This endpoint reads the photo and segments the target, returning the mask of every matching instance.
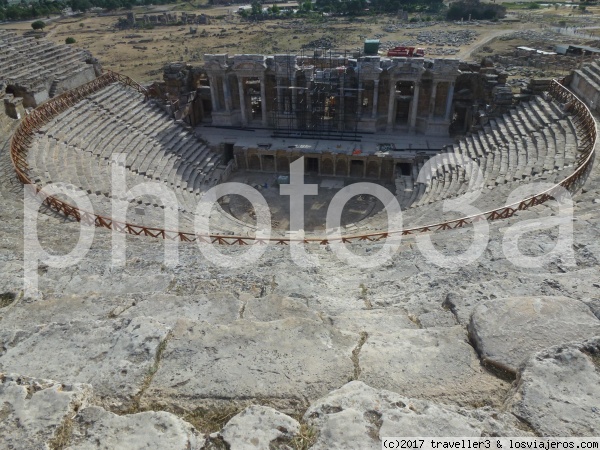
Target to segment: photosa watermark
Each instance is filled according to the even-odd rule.
[[[224,268],[249,267],[257,263],[268,247],[282,238],[272,239],[272,214],[268,203],[260,191],[247,184],[226,182],[212,187],[201,196],[194,211],[189,213],[193,218],[193,230],[198,247],[205,258],[213,265]],[[373,269],[388,263],[398,252],[402,239],[403,219],[401,207],[395,195],[380,184],[369,182],[357,182],[344,187],[335,194],[328,205],[324,224],[326,232],[321,239],[343,264],[365,269]],[[574,264],[572,212],[572,199],[568,190],[548,183],[532,183],[519,186],[508,195],[504,205],[515,205],[546,190],[556,211],[552,217],[524,220],[513,223],[503,229],[502,250],[507,260],[519,267],[538,268],[558,258],[565,264]],[[38,192],[33,185],[26,185],[24,192],[24,247],[25,263],[24,284],[25,294],[33,298],[37,293],[39,264],[57,268],[64,268],[78,264],[85,258],[93,243],[95,228],[80,221],[78,242],[67,255],[53,255],[44,250],[38,238],[38,220],[41,206],[48,197],[59,197],[79,210],[94,215],[94,203],[88,193],[70,184],[47,184]],[[149,181],[131,186],[127,186],[126,154],[115,154],[111,161],[111,198],[102,197],[102,202],[109,204],[112,223],[126,224],[133,205],[138,206],[138,201],[151,207],[153,220],[162,221],[151,226],[158,231],[167,230],[170,238],[164,239],[164,262],[166,266],[178,265],[180,240],[176,238],[180,230],[179,214],[182,209],[175,190],[161,182]],[[448,256],[437,249],[429,233],[414,234],[417,247],[427,262],[440,267],[466,266],[477,261],[487,249],[490,238],[490,228],[485,212],[472,204],[479,199],[485,186],[484,175],[476,161],[455,153],[452,165],[463,173],[468,187],[461,196],[441,200],[442,212],[455,212],[460,217],[468,217],[473,233],[460,239],[471,239],[468,249]],[[319,266],[319,255],[306,249],[308,240],[304,231],[306,196],[319,196],[319,185],[305,183],[304,161],[302,157],[290,164],[289,184],[280,184],[279,195],[289,197],[289,217],[290,229],[288,239],[291,261],[300,268]],[[242,239],[255,243],[234,255],[219,251],[223,248],[211,238],[211,217],[221,198],[227,195],[241,196],[250,203],[256,223],[254,236]],[[353,253],[343,236],[342,213],[350,200],[361,195],[369,195],[381,202],[387,218],[374,251],[364,254]],[[519,244],[528,233],[558,229],[554,247],[543,255],[534,256],[521,252]],[[430,186],[434,177],[441,176],[449,163],[447,154],[440,154],[427,160],[416,181]],[[126,233],[113,231],[111,255],[113,268],[125,267]]]

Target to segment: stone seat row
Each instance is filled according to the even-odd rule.
[[[561,118],[553,111],[551,116],[545,115],[538,119],[538,124],[544,120],[549,126],[534,129],[531,121],[528,126],[517,118],[523,117],[523,109],[519,108],[512,113],[491,122],[484,130],[466,137],[448,151],[441,153],[444,160],[444,168],[440,173],[433,174],[431,185],[427,187],[426,193],[415,206],[436,201],[440,198],[445,198],[453,192],[459,195],[464,191],[464,187],[472,175],[455,163],[465,156],[477,162],[484,176],[484,185],[491,188],[498,185],[515,181],[526,181],[543,173],[550,172],[571,166],[576,160],[577,147],[574,127],[569,118]],[[531,107],[540,105],[532,102]]]
[[[81,103],[55,119],[55,123],[46,127],[51,136],[70,144],[74,144],[102,159],[108,160],[117,152],[127,154],[126,165],[130,170],[156,180],[167,181],[170,185],[198,193],[215,184],[216,180],[210,176],[220,163],[220,158],[198,139],[176,124],[159,108],[142,102],[142,95],[128,88],[124,93],[118,86],[111,85],[106,91]],[[93,139],[81,139],[83,131],[92,126],[96,127]]]
[[[112,84],[96,92],[60,114],[39,130],[35,143],[30,150],[30,172],[36,183],[42,184],[59,181],[72,183],[105,203],[104,199],[110,199],[113,193],[110,184],[112,157],[117,153],[124,153],[128,187],[150,180],[156,180],[172,188],[176,195],[181,219],[191,231],[191,217],[203,192],[220,181],[220,157],[195,137],[171,119],[159,108],[143,101],[143,96],[136,91],[119,84]],[[154,211],[157,207],[156,200],[142,199],[137,212],[144,208]],[[143,225],[158,226],[163,222],[150,221],[149,216],[156,216],[156,212],[147,212]]]
[[[451,151],[443,152],[444,168],[433,176],[424,196],[414,206],[418,206],[445,198],[460,195],[464,192],[468,182],[475,176],[475,165],[460,167],[457,163],[464,156],[469,158],[476,162],[480,169],[483,176],[483,186],[491,188],[502,184],[532,180],[546,173],[550,173],[571,166],[576,158],[572,153],[565,157],[565,138],[564,129],[556,124],[547,127],[555,133],[541,134],[537,140],[516,139],[514,143],[501,147],[482,156],[477,156],[470,143],[474,144],[483,137],[479,134],[473,136],[473,140],[466,140],[452,147]]]
[[[179,230],[190,232],[194,230],[194,214],[201,196],[193,196],[174,188],[177,200],[176,204],[164,206],[160,199],[147,190],[132,200],[127,198],[123,192],[115,193],[111,184],[113,164],[104,164],[90,157],[83,151],[50,138],[38,136],[31,146],[28,161],[30,168],[30,176],[35,183],[44,186],[52,183],[65,186],[72,185],[85,192],[92,205],[94,213],[107,217],[113,217],[113,200],[128,201],[127,221],[138,225],[165,229],[165,208],[168,215],[177,214]],[[235,234],[249,235],[253,229],[226,214],[220,207],[214,207],[211,214],[210,229],[211,233],[228,235]],[[145,183],[147,178],[125,170],[126,189]],[[73,198],[69,196],[58,197],[73,205]],[[70,195],[75,195],[76,191],[72,189]]]
[[[113,164],[102,164],[75,147],[68,146],[53,139],[40,138],[36,140],[31,147],[28,160],[30,168],[30,176],[35,183],[43,186],[53,183],[65,185],[72,185],[87,193],[96,214],[110,217],[112,213],[112,200],[128,201],[130,205],[129,212],[133,211],[134,215],[132,222],[136,224],[157,227],[162,223],[156,220],[157,217],[164,221],[165,208],[169,214],[179,214],[182,202],[178,197],[178,203],[163,205],[162,201],[152,194],[150,190],[145,190],[133,200],[127,199],[126,192],[134,186],[141,185],[146,182],[146,178],[125,170],[125,180],[124,193],[112,188],[112,174]],[[182,210],[179,219],[180,223],[188,228],[192,223],[190,214],[185,214]]]
[[[35,66],[32,67],[31,60],[20,61],[12,63],[9,67],[0,67],[0,72],[5,79],[18,79],[23,78],[32,73],[39,78],[41,75],[39,70],[46,71],[50,74],[63,74],[74,69],[75,67],[85,65],[86,55],[76,52],[67,51],[54,55],[50,55],[44,56],[35,61]]]
[[[473,162],[479,166],[483,179],[481,196],[473,202],[482,212],[503,206],[511,191],[521,184],[534,181],[559,182],[573,172],[578,154],[578,140],[576,128],[571,117],[563,112],[557,104],[538,97],[534,101],[522,105],[501,117],[493,120],[479,132],[470,134],[441,152],[442,165],[438,168],[430,168],[430,179],[426,182],[418,176],[424,164],[413,165],[413,174],[396,179],[396,196],[405,213],[406,226],[440,222],[451,217],[442,211],[443,200],[454,198],[476,188],[468,185],[475,180],[477,166]],[[365,220],[362,226],[369,230],[375,229],[382,224],[386,216],[384,212]],[[462,216],[456,212],[456,217]]]
[[[597,62],[594,61],[587,65],[583,66],[579,69],[574,70],[578,76],[582,78],[597,91],[600,91],[600,67]]]

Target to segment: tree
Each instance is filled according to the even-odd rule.
[[[78,11],[85,12],[90,9],[92,5],[89,0],[70,0],[69,4],[72,10],[74,11]]]
[[[75,38],[71,37],[67,37],[65,40],[65,43],[68,45],[76,43],[76,42]]]
[[[37,31],[38,30],[42,30],[44,29],[46,25],[44,21],[40,20],[36,20],[38,21],[34,21],[31,25],[32,29]]]
[[[260,1],[258,0],[254,0],[251,4],[251,15],[254,16],[262,15],[262,5]]]
[[[273,4],[272,8],[271,6],[271,11],[273,15],[278,15],[280,13],[280,9],[278,5],[277,4]]]
[[[306,0],[301,4],[301,8],[300,9],[305,12],[309,12],[312,10],[313,6],[311,1],[310,0]]]

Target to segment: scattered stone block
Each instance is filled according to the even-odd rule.
[[[304,420],[318,430],[318,440],[312,450],[336,449],[377,450],[381,448],[381,437],[392,436],[483,436],[488,435],[521,436],[530,434],[521,430],[514,416],[496,411],[488,407],[479,409],[464,409],[456,406],[436,404],[427,401],[412,399],[391,391],[375,389],[359,381],[353,381],[313,403],[304,415]]]
[[[536,433],[542,436],[600,436],[600,336],[580,343],[561,344],[539,352],[529,358],[518,374],[517,383],[510,405],[511,412],[528,423]]]
[[[302,405],[345,383],[353,377],[354,369],[351,357],[359,336],[343,333],[323,323],[304,319],[290,318],[277,321],[256,323],[240,320],[228,325],[214,325],[182,319],[176,323],[171,339],[162,355],[161,364],[142,398],[142,402],[152,402],[159,399],[163,402],[193,409],[205,404],[209,406],[217,404],[210,399],[226,400],[247,399],[269,399],[276,403]]]
[[[562,343],[583,340],[600,334],[600,322],[587,305],[580,301],[565,297],[519,297],[503,299],[496,299],[482,303],[475,308],[468,327],[473,344],[485,362],[514,374],[520,365],[534,353],[548,347]]]
[[[292,439],[300,430],[300,424],[294,419],[270,407],[258,406],[254,405],[247,408],[229,421],[220,433],[223,438],[232,450],[243,450],[248,449],[269,450],[272,442],[279,439]]]
[[[92,386],[78,383],[70,385],[44,379],[36,379],[14,374],[0,374],[0,434],[3,448],[20,449],[39,449],[50,448],[54,441],[62,438],[62,434],[68,431],[68,422],[77,409],[88,402],[91,396]]]
[[[125,406],[140,390],[148,374],[155,364],[155,360],[159,346],[170,330],[153,318],[138,317],[113,322],[99,321],[74,321],[67,323],[51,323],[19,339],[0,356],[0,370],[7,372],[24,373],[34,377],[55,379],[65,383],[88,383],[94,386],[94,392],[102,401],[110,403],[115,407]]]
[[[410,397],[429,399],[443,399],[461,404],[478,405],[481,401],[497,403],[501,402],[501,393],[508,390],[509,385],[484,371],[474,350],[468,343],[466,333],[461,326],[433,329],[407,329],[383,335],[375,334],[368,337],[359,354],[360,380],[376,388],[385,388]]]
[[[68,448],[74,450],[110,450],[118,448],[123,449],[139,449],[143,448],[154,449],[190,450],[199,450],[203,448],[205,441],[201,434],[192,426],[171,413],[160,411],[156,412],[152,411],[120,416],[98,407],[93,406],[85,408],[79,412],[73,422],[73,429]]]

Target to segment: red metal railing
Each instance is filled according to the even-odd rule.
[[[231,245],[265,244],[272,242],[282,245],[287,245],[293,242],[316,243],[323,245],[336,241],[347,243],[379,241],[393,235],[408,235],[460,228],[481,220],[496,220],[511,217],[517,212],[550,200],[560,188],[573,189],[579,180],[584,179],[593,162],[594,150],[597,138],[597,125],[587,106],[557,80],[551,82],[550,95],[559,102],[565,105],[565,109],[572,114],[580,137],[579,154],[574,172],[569,176],[549,189],[515,203],[479,214],[438,223],[410,228],[344,236],[336,238],[320,237],[291,238],[281,237],[259,238],[261,237],[205,234],[167,230],[116,221],[111,218],[80,210],[70,204],[51,196],[45,198],[44,203],[53,210],[86,224],[101,227],[128,234],[189,242],[195,241]],[[117,82],[130,86],[148,97],[148,91],[130,78],[111,71],[106,71],[103,75],[88,83],[51,99],[37,108],[22,120],[11,139],[11,158],[18,177],[22,183],[35,185],[28,177],[27,152],[35,131],[54,117],[74,105],[87,96],[112,83]],[[36,185],[36,192],[43,188]]]

